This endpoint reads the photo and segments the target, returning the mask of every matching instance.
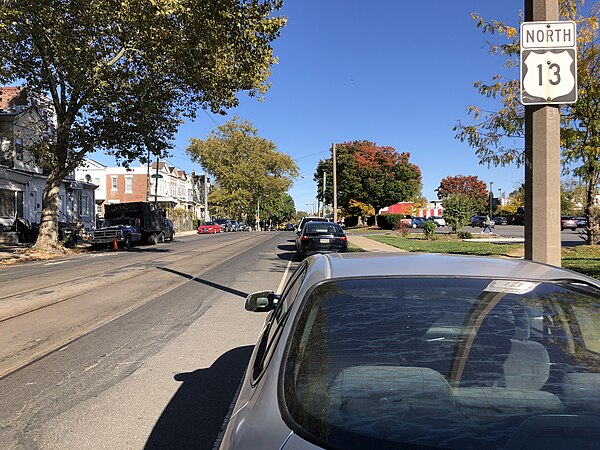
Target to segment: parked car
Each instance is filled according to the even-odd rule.
[[[238,225],[238,231],[245,232],[249,231],[251,230],[250,226],[246,223],[244,222],[240,222]]]
[[[302,231],[303,227],[306,223],[311,221],[322,222],[329,222],[328,218],[322,217],[311,216],[307,216],[303,218],[302,218],[298,224],[296,233],[298,234]]]
[[[296,251],[302,257],[316,253],[333,252],[348,252],[348,246],[347,238],[341,226],[332,222],[315,221],[317,222],[307,222],[304,226],[301,233],[296,238]]]
[[[574,217],[575,222],[576,220],[577,228],[583,228],[587,227],[588,221],[586,217]]]
[[[232,224],[230,220],[228,219],[214,219],[214,223],[218,224],[221,228],[221,232],[231,232],[232,230]]]
[[[165,219],[163,223],[162,232],[160,240],[163,242],[166,240],[173,241],[175,238],[175,234],[174,225],[171,220],[167,219]]]
[[[221,226],[218,224],[214,222],[209,221],[199,225],[197,233],[200,234],[211,234],[220,233],[221,231]]]
[[[487,216],[483,215],[475,215],[471,217],[471,225],[473,228],[478,227],[482,228],[484,227]],[[490,222],[490,226],[493,228],[495,225],[495,223],[492,219]]]
[[[446,222],[444,218],[440,216],[431,216],[426,219],[431,220],[439,227],[444,227],[446,226]]]
[[[575,231],[577,228],[577,223],[573,217],[571,216],[561,216],[561,231],[567,229],[569,229]]]
[[[497,217],[493,218],[495,225],[507,225],[508,223],[508,222],[507,218],[503,217]]]
[[[285,226],[284,230],[287,231],[294,231],[295,229],[295,227],[293,223],[286,223]]]
[[[414,217],[412,218],[411,219],[411,227],[414,228],[424,228],[425,223],[427,223],[427,219],[422,217]]]
[[[231,231],[235,232],[239,231],[239,223],[235,220],[231,220]]]
[[[220,443],[220,449],[309,449],[324,448],[351,449],[442,448],[596,448],[600,439],[598,420],[600,385],[598,362],[600,331],[589,319],[599,316],[600,281],[570,271],[530,261],[448,255],[352,253],[311,256],[302,262],[279,294],[269,290],[249,294],[244,307],[249,311],[269,314],[251,359]]]

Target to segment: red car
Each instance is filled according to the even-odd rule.
[[[220,225],[213,222],[204,222],[206,223],[199,225],[197,233],[200,234],[211,234],[220,233],[221,231]]]

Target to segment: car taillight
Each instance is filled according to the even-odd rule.
[[[301,239],[301,241],[305,241],[309,240],[309,237],[307,236],[302,236]]]
[[[347,241],[347,237],[346,236],[342,236],[338,238],[342,241]]]

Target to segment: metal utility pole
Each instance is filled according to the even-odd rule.
[[[323,171],[323,179],[322,198],[322,216],[325,217],[325,202],[326,182],[326,173],[327,172]]]
[[[151,188],[150,167],[151,164],[150,149],[147,145],[147,188],[146,201],[150,202]]]
[[[204,222],[208,222],[209,221],[208,200],[208,184],[207,175],[205,171],[204,176]]]
[[[338,218],[337,215],[337,172],[336,163],[337,165],[336,158],[336,145],[335,142],[332,146],[332,152],[333,174],[333,221],[337,223]]]
[[[492,219],[493,211],[493,197],[494,199],[492,187],[493,185],[493,181],[490,181],[490,186],[489,205],[489,215],[490,219]]]
[[[561,266],[560,207],[560,105],[525,105],[525,259]],[[546,21],[558,21],[558,0],[525,0],[525,22]]]
[[[155,193],[154,197],[155,197],[154,201],[155,207],[156,209],[158,207],[157,196],[158,187],[159,175],[159,156],[157,155],[156,167],[155,186]]]

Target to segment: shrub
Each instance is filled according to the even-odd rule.
[[[347,227],[355,227],[358,225],[359,217],[357,216],[350,216],[344,218],[344,226]]]
[[[423,232],[426,239],[431,240],[435,240],[435,231],[437,227],[435,223],[433,221],[429,220],[424,224],[423,228]]]
[[[469,232],[460,231],[457,235],[459,239],[469,239],[473,238],[473,235]]]
[[[386,214],[382,215],[377,215],[377,223],[379,228],[389,230],[398,229],[398,225],[400,221],[404,216],[399,214]]]
[[[367,226],[371,226],[375,225],[376,221],[376,216],[374,215],[370,216],[368,216],[366,220],[367,224]]]

